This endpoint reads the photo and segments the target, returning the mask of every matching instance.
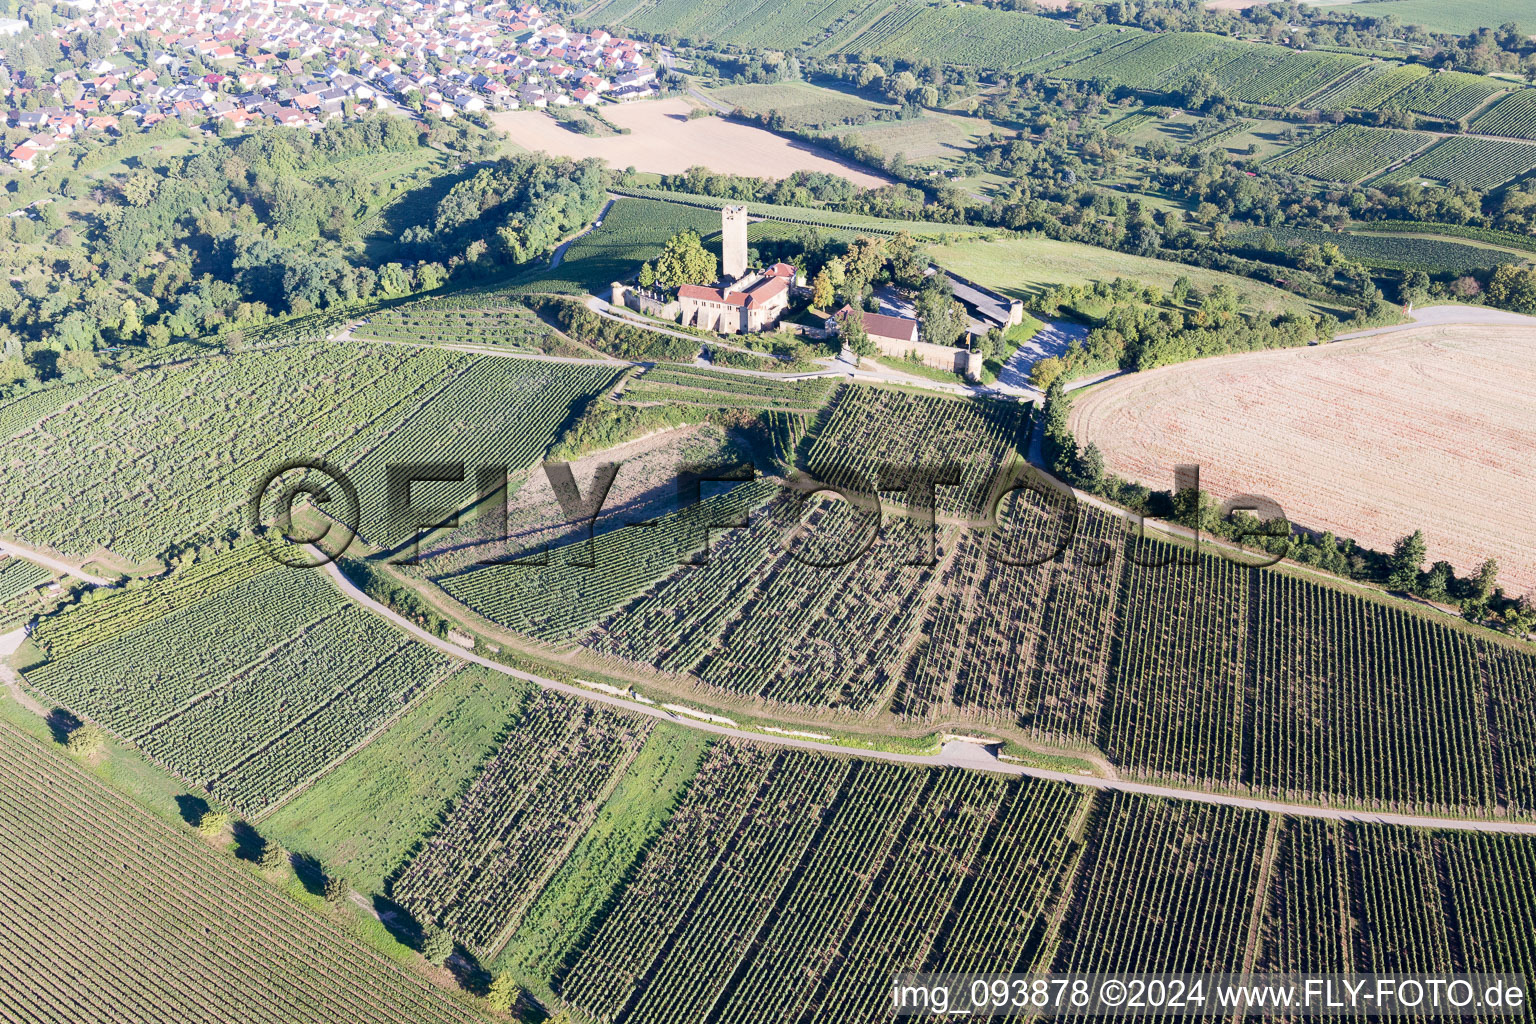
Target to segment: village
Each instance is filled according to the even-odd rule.
[[[243,131],[265,125],[317,129],[326,119],[392,110],[414,118],[536,108],[583,107],[656,95],[657,77],[640,44],[602,31],[572,33],[534,4],[421,2],[402,0],[381,5],[355,2],[294,3],[248,0],[219,4],[78,0],[65,6],[76,15],[44,32],[67,53],[82,45],[93,52],[70,71],[38,72],[36,50],[26,41],[32,25],[20,18],[0,18],[0,94],[6,99],[6,127],[27,137],[9,143],[8,159],[18,169],[32,171],[72,139],[92,132],[126,136],[172,118],[214,132]]]

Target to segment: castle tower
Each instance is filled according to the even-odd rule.
[[[722,254],[722,271],[724,279],[735,281],[745,275],[747,270],[747,208],[743,205],[728,205],[721,208]]]

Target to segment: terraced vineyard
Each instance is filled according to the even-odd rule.
[[[276,567],[259,548],[246,547],[216,560],[186,581],[172,577],[48,619],[37,631],[37,641],[51,653],[47,662],[26,672],[29,682],[56,702],[112,730],[176,773],[246,814],[257,814],[319,775],[452,669],[449,660],[345,601],[317,572]]]
[[[393,881],[390,894],[419,920],[438,924],[479,955],[495,954],[520,923],[523,915],[593,821],[598,808],[622,777],[650,732],[653,722],[543,691],[531,695],[498,754],[489,761],[468,791],[455,801],[440,827]]]
[[[242,869],[194,836],[172,830],[54,752],[7,724],[0,724],[0,975],[0,1016],[12,1021],[145,1021],[224,1022],[234,1019],[260,1024],[336,1024],[481,1021],[485,1019]]]
[[[1286,150],[1265,165],[1274,170],[1291,171],[1322,180],[1352,183],[1384,170],[1434,142],[1435,136],[1426,133],[1348,125],[1343,125],[1314,137],[1302,146]]]
[[[518,351],[532,352],[565,349],[556,332],[524,305],[498,302],[487,296],[485,305],[465,304],[463,300],[427,299],[371,313],[366,321],[353,328],[352,336],[364,339],[393,340],[429,344],[461,344],[503,347]]]
[[[1372,180],[1370,185],[1379,186],[1427,179],[1451,185],[1486,190],[1536,169],[1536,144],[1516,141],[1478,138],[1448,137],[1402,167]]]
[[[725,408],[748,408],[814,410],[820,407],[831,393],[832,382],[825,379],[790,381],[683,366],[652,366],[627,383],[623,391],[623,400],[635,402],[676,402]]]
[[[1536,140],[1536,90],[1527,89],[1513,93],[1497,102],[1493,107],[1474,121],[1471,126],[1473,131],[1485,134]]]

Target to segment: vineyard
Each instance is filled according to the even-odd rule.
[[[83,401],[63,407],[9,441],[7,454],[16,468],[0,485],[15,535],[81,557],[103,547],[137,564],[175,543],[243,527],[251,488],[273,465],[296,455],[318,458],[356,474],[361,491],[381,486],[385,461],[413,462],[446,457],[449,451],[470,459],[501,459],[523,466],[540,455],[568,414],[570,402],[601,388],[608,371],[502,359],[479,359],[440,350],[398,347],[303,344],[153,367],[112,379]],[[491,421],[485,411],[494,400],[504,411],[521,404],[528,414]],[[383,515],[382,501],[364,506],[376,517]]]
[[[655,258],[674,234],[690,230],[707,239],[719,232],[719,217],[686,205],[643,198],[621,198],[616,200],[603,217],[602,226],[585,233],[570,244],[557,268],[535,267],[519,279],[518,289],[524,291],[604,294],[612,282],[630,280],[645,261]]]
[[[1521,90],[1502,99],[1472,123],[1471,129],[1478,133],[1536,140],[1536,90]]]
[[[1119,569],[1112,559],[1100,560],[1102,546],[1118,538],[1118,525],[1113,518],[1088,508],[1075,525],[1075,537],[1062,558],[1046,559],[1070,535],[1060,513],[1034,492],[1014,492],[999,509],[1000,530],[992,535],[973,530],[961,536],[928,609],[892,707],[901,715],[934,721],[953,711],[982,722],[1016,722],[1041,739],[1075,745],[1096,740]]]
[[[1322,110],[1339,111],[1352,109],[1375,110],[1387,105],[1392,98],[1430,75],[1431,70],[1419,64],[1401,64],[1372,61],[1362,65],[1313,98],[1312,102]],[[1390,105],[1401,105],[1394,101]]]
[[[1321,180],[1353,183],[1383,170],[1431,144],[1436,138],[1426,133],[1344,125],[1313,137],[1305,145],[1284,151],[1266,164],[1271,169],[1298,173]]]
[[[1267,247],[1271,241],[1284,248],[1293,249],[1303,246],[1335,245],[1343,256],[1371,267],[1404,270],[1422,269],[1432,274],[1463,274],[1527,260],[1523,255],[1444,239],[1395,236],[1382,233],[1354,234],[1311,229],[1281,228],[1234,233],[1233,239],[1259,247]]]
[[[564,999],[600,1021],[709,1020],[736,1022],[816,1016],[845,1020],[873,1019],[881,1010],[889,971],[908,969],[963,970],[972,965],[1024,965],[1029,939],[1046,909],[1071,841],[1065,829],[1082,794],[1053,784],[839,759],[730,742],[714,746],[660,837],[558,990]]]
[[[1069,44],[1077,35],[1057,21],[968,5],[923,6],[910,3],[898,4],[854,36],[836,36],[820,49],[830,53],[873,53],[898,55],[905,59],[1001,69],[1012,68]]]
[[[391,884],[391,896],[419,920],[440,925],[466,946],[485,956],[499,950],[594,818],[599,807],[621,779],[651,730],[651,722],[540,690],[532,695],[505,739],[501,751],[488,762],[468,791],[451,806],[443,823]]]
[[[41,566],[17,557],[0,556],[0,633],[24,624],[35,614],[47,606],[40,588],[54,579],[54,574]]]
[[[990,234],[987,229],[960,224],[937,224],[927,221],[908,221],[806,207],[752,203],[748,207],[751,220],[749,231],[763,227],[762,221],[817,227],[836,232],[843,230],[877,234],[892,235],[905,231],[917,238],[930,240],[955,237],[971,237]],[[698,229],[704,237],[719,230],[718,210],[734,200],[705,195],[639,187],[616,187],[610,191],[636,200],[656,200],[656,205],[683,207],[709,211],[716,216]],[[657,251],[664,244],[670,233],[657,243]]]
[[[1510,88],[1509,83],[1486,76],[1442,70],[1420,79],[1388,99],[1389,103],[1429,117],[1458,121],[1475,112],[1493,96]]]
[[[975,519],[989,514],[988,502],[999,479],[1017,464],[1028,426],[1028,410],[1015,403],[980,400],[957,400],[884,389],[848,386],[836,396],[804,457],[803,466],[816,480],[855,495],[870,495],[877,487],[886,492],[882,499],[905,505],[909,498],[892,496],[879,475],[903,466],[935,470],[949,466],[958,471],[959,484],[934,486],[938,512]]]
[[[550,551],[547,565],[535,567],[511,564],[491,565],[439,578],[437,582],[447,594],[492,621],[544,641],[557,642],[574,638],[675,570],[681,559],[698,555],[708,540],[720,542],[719,524],[738,521],[770,499],[777,488],[765,481],[742,485],[646,525],[632,525]]]
[[[353,328],[352,336],[364,339],[405,341],[414,343],[495,346],[522,352],[554,351],[561,352],[570,347],[530,309],[519,304],[501,304],[489,296],[482,300],[485,304],[463,305],[441,299],[428,299],[371,313],[366,320]]]
[[[680,366],[651,366],[625,384],[622,394],[624,400],[634,402],[668,402],[727,408],[779,409],[807,411],[818,409],[826,400],[831,390],[831,381],[816,378],[794,381],[784,381],[745,374],[709,370]]]
[[[466,1022],[484,1019],[351,937],[341,927],[313,914],[190,834],[174,831],[10,725],[0,725],[0,985],[0,1016],[11,1021],[141,1021],[226,1022],[234,1019],[259,1024],[397,1022]]]
[[[1446,138],[1399,169],[1372,180],[1370,185],[1381,186],[1427,179],[1442,182],[1450,186],[1487,190],[1536,169],[1536,144],[1506,140],[1457,137]]]
[[[257,547],[234,551],[195,571],[85,605],[42,623],[36,634],[50,660],[26,673],[30,682],[49,697],[131,741],[160,764],[246,814],[256,814],[320,774],[452,669],[449,662],[431,649],[409,641],[379,619],[348,604],[315,572],[276,567]]]
[[[935,577],[931,566],[923,565],[923,540],[912,519],[889,519],[876,536],[874,520],[845,503],[813,498],[805,508],[793,497],[771,504],[750,528],[723,545],[707,566],[681,568],[579,641],[600,653],[690,674],[708,689],[789,706],[808,706],[852,713],[872,713],[884,703],[892,683],[892,652],[901,649]]]

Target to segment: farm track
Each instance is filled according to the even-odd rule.
[[[844,746],[724,726],[518,670],[468,652],[424,630],[363,593],[333,563],[325,565],[325,571],[345,597],[417,639],[452,656],[557,692],[725,737],[844,756],[934,767],[951,767],[1062,782],[1091,789],[1210,804],[1309,818],[1448,830],[1536,835],[1536,822],[1519,822],[1495,819],[1465,819],[1352,809],[1332,806],[1301,804],[1067,773],[1002,762],[973,743],[959,741],[946,744],[938,755],[906,754]]]

